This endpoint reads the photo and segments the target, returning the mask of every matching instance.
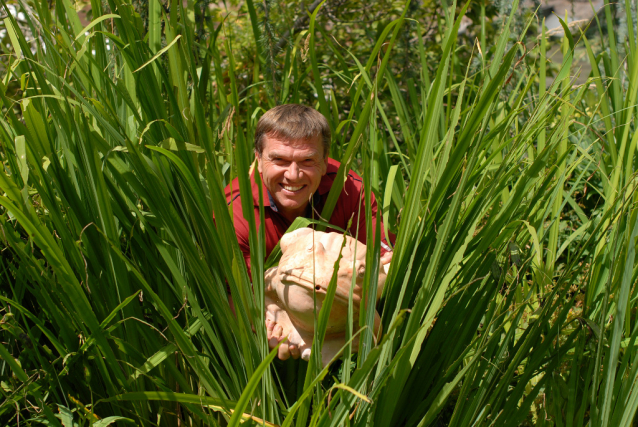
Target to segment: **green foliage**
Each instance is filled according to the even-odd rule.
[[[0,121],[0,299],[2,306],[0,354],[0,422],[9,425],[44,423],[57,426],[164,425],[340,425],[482,425],[631,426],[638,406],[636,207],[638,56],[635,31],[630,24],[617,40],[612,5],[605,7],[606,34],[597,20],[593,32],[568,34],[561,42],[562,59],[553,65],[545,61],[551,44],[532,18],[522,21],[515,1],[509,15],[495,17],[491,5],[380,2],[368,11],[374,22],[346,22],[361,17],[357,5],[329,1],[293,16],[277,2],[230,4],[226,12],[201,2],[91,2],[91,24],[83,25],[71,1],[20,3],[21,23],[7,10],[6,66],[0,89],[4,113]],[[253,277],[248,276],[222,189],[237,176],[244,202],[252,199],[248,178],[253,158],[251,143],[257,118],[266,108],[285,101],[312,104],[329,119],[333,133],[333,156],[363,176],[367,198],[375,194],[388,227],[397,234],[391,269],[377,308],[382,315],[383,335],[371,335],[379,246],[368,226],[367,309],[348,321],[362,325],[357,356],[347,344],[343,360],[321,369],[317,361],[270,364],[274,356],[266,341],[263,306],[264,234],[249,217]],[[585,52],[592,70],[583,84],[575,84],[574,51]],[[459,32],[465,13],[474,20],[467,33],[476,35],[481,47]],[[617,6],[633,23],[630,1]],[[329,201],[320,216],[328,218],[334,205]],[[279,45],[287,21],[291,37]],[[234,302],[234,313],[228,303],[227,288]],[[331,201],[341,190],[335,183]]]

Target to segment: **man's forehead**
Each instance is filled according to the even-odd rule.
[[[277,154],[291,154],[295,152],[303,152],[311,155],[320,154],[323,150],[322,142],[320,138],[308,139],[294,139],[274,138],[270,137],[264,141],[264,145],[263,149],[270,155]]]

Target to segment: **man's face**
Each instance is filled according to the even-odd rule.
[[[257,153],[259,172],[262,176],[263,182],[270,193],[282,215],[291,221],[297,217],[303,215],[310,198],[317,189],[323,176],[327,170],[327,166],[320,135],[310,139],[294,140],[285,140],[274,136],[264,135],[263,140],[263,147],[261,156]]]

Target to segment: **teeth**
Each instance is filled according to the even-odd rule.
[[[289,186],[283,185],[283,188],[289,191],[290,191],[294,192],[299,190],[304,186]]]

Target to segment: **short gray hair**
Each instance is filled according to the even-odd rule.
[[[328,156],[330,149],[331,133],[329,125],[325,117],[316,110],[310,107],[298,104],[285,104],[273,108],[267,111],[259,120],[256,128],[254,140],[254,150],[261,156],[263,149],[263,139],[265,135],[269,135],[283,139],[292,140],[309,139],[321,134],[324,158]]]

